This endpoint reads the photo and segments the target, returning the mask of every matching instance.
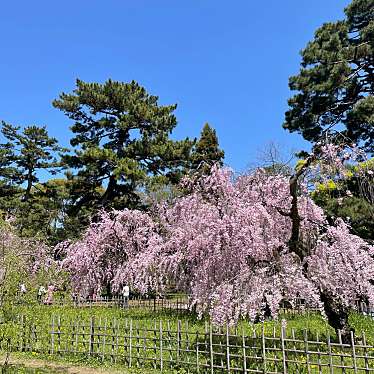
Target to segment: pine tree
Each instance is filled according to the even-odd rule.
[[[50,137],[45,127],[39,127],[34,125],[26,127],[21,132],[19,127],[3,122],[2,123],[2,134],[8,142],[0,145],[0,152],[7,155],[5,162],[6,166],[3,170],[3,177],[12,185],[25,185],[23,196],[23,200],[26,201],[30,198],[32,187],[39,182],[39,177],[37,172],[41,170],[46,170],[54,174],[61,165],[57,158],[56,153],[65,150],[58,145],[58,141],[54,138]]]
[[[19,188],[17,186],[14,182],[12,177],[17,173],[17,169],[13,166],[14,158],[14,152],[13,154],[14,146],[12,143],[8,142],[0,145],[0,199],[4,197],[8,197],[9,198],[13,196],[19,192]]]
[[[213,164],[223,165],[224,151],[219,148],[219,143],[217,135],[215,130],[207,122],[203,128],[199,139],[196,143],[193,150],[192,157],[191,165],[191,169],[203,174],[208,174]]]
[[[74,135],[70,144],[75,147],[75,154],[64,157],[67,164],[76,173],[71,176],[74,186],[71,196],[75,202],[75,212],[84,207],[95,209],[102,207],[138,207],[139,201],[138,190],[151,179],[161,175],[170,180],[177,179],[188,160],[193,142],[188,139],[173,142],[169,137],[177,122],[173,112],[177,105],[162,106],[158,104],[158,97],[148,94],[144,88],[134,81],[126,83],[109,80],[103,84],[84,82],[78,79],[73,94],[62,93],[58,99],[53,101],[53,105],[64,112],[74,122],[71,128]]]
[[[317,142],[323,134],[333,128],[340,131],[343,136],[358,144],[367,152],[374,152],[374,45],[374,0],[354,0],[345,10],[346,18],[341,21],[325,24],[316,31],[314,38],[302,52],[302,66],[299,74],[290,78],[289,85],[292,90],[299,91],[289,101],[289,109],[286,113],[284,127],[291,132],[299,132],[306,140]]]

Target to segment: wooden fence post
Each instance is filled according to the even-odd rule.
[[[334,372],[333,363],[333,359],[331,345],[331,340],[329,331],[327,331],[327,338],[328,350],[329,360],[330,374],[333,374]]]
[[[247,372],[247,366],[246,349],[246,343],[245,336],[244,325],[242,328],[242,345],[243,363],[243,373],[246,374]]]
[[[185,337],[186,351],[189,352],[190,350],[189,330],[188,320],[186,320],[185,323]],[[190,356],[188,355],[186,355],[187,366],[191,365],[190,364]]]
[[[133,323],[132,319],[130,319],[130,323],[129,340],[129,367],[133,366],[132,365],[132,339],[133,327]]]
[[[196,369],[198,374],[199,374],[200,370],[199,369],[199,335],[197,330],[196,332]]]
[[[178,320],[177,325],[177,355],[176,360],[177,366],[179,363],[180,355],[180,351],[181,333],[181,322],[182,321]]]
[[[162,324],[162,320],[160,320],[159,323],[159,338],[160,356],[160,366],[161,372],[163,369],[163,335]]]
[[[281,347],[282,353],[283,369],[283,373],[286,374],[287,374],[287,363],[286,359],[285,342],[285,330],[283,326],[281,328]]]
[[[304,330],[304,349],[306,358],[307,372],[308,374],[312,373],[310,371],[310,365],[309,360],[308,339],[307,330]]]
[[[75,321],[74,324],[75,322],[75,344],[74,353],[77,354],[78,352],[78,347],[79,331],[79,325],[80,327],[79,321]]]
[[[229,327],[227,323],[226,326],[226,351],[227,369],[228,373],[230,373],[230,350],[229,333]]]
[[[21,353],[24,349],[25,337],[24,318],[24,315],[21,315],[20,323],[21,333],[20,349]]]
[[[263,365],[263,373],[265,374],[267,372],[266,369],[266,345],[265,334],[264,321],[262,324],[262,347]]]
[[[104,334],[102,336],[102,360],[104,361],[106,353],[106,338],[108,325],[107,321],[107,317],[105,318],[104,327]],[[101,332],[102,334],[102,331]]]
[[[211,374],[214,374],[214,365],[213,358],[214,360],[213,345],[213,339],[212,326],[210,322],[209,327],[209,343],[210,361],[210,368]]]
[[[90,321],[90,325],[89,342],[89,355],[93,355],[94,351],[94,317],[91,317]]]
[[[367,350],[367,344],[366,339],[365,332],[362,332],[362,339],[364,347],[364,352],[365,368],[365,373],[369,373],[369,366]]]
[[[51,353],[54,354],[54,324],[55,326],[54,319],[54,314],[52,317],[51,335]]]
[[[59,314],[57,322],[58,325],[57,328],[58,329],[57,333],[58,341],[58,345],[57,352],[60,352],[61,350],[61,318]]]
[[[357,364],[355,348],[355,339],[353,331],[351,331],[351,341],[352,351],[353,365],[354,373],[357,374]]]

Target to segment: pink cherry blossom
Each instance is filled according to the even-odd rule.
[[[190,296],[191,306],[200,315],[208,313],[215,324],[234,323],[241,317],[260,318],[269,310],[273,316],[277,316],[281,301],[302,298],[310,305],[323,310],[322,294],[332,295],[345,305],[354,306],[357,299],[362,298],[374,301],[374,289],[371,283],[374,275],[373,247],[349,232],[349,227],[339,219],[334,226],[329,225],[322,210],[309,197],[305,188],[301,188],[298,206],[301,223],[300,241],[308,254],[302,259],[289,248],[291,229],[290,209],[291,201],[289,180],[282,176],[269,175],[262,170],[235,178],[232,170],[213,167],[211,175],[197,180],[187,179],[182,183],[192,189],[189,195],[177,198],[171,204],[161,203],[149,214],[134,210],[102,212],[99,221],[91,224],[81,240],[74,243],[64,243],[67,255],[64,265],[70,270],[76,288],[82,293],[102,290],[108,283],[114,291],[127,284],[143,293],[151,291],[162,292],[170,287],[176,287]],[[335,157],[334,149],[330,149],[331,157]]]

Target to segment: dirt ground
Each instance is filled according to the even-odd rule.
[[[103,369],[97,368],[83,367],[72,365],[68,363],[64,363],[52,362],[47,360],[22,358],[10,355],[8,359],[8,365],[22,365],[31,368],[46,369],[44,370],[52,369],[50,370],[57,373],[60,371],[65,374],[67,373],[72,374],[117,374],[121,373],[122,374],[130,373],[132,372],[125,369],[108,369],[110,368]],[[6,359],[6,355],[0,355],[0,363],[3,364]]]

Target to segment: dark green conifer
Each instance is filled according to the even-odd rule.
[[[212,165],[216,164],[223,165],[224,151],[219,148],[219,143],[217,135],[215,130],[207,122],[203,128],[201,132],[200,138],[197,140],[192,153],[191,162],[191,169],[194,171],[205,174],[208,173]]]
[[[325,132],[333,128],[341,133],[346,138],[358,144],[367,152],[374,152],[374,15],[374,0],[354,0],[345,10],[346,18],[341,21],[325,24],[316,31],[314,38],[302,52],[302,66],[299,74],[290,78],[289,83],[290,88],[297,92],[289,101],[289,109],[286,113],[284,127],[291,132],[299,132],[307,141],[317,142]]]
[[[73,183],[72,196],[77,210],[84,206],[96,209],[102,207],[139,207],[138,190],[151,180],[161,175],[174,182],[180,174],[180,170],[186,166],[193,142],[188,139],[177,141],[171,140],[169,136],[177,124],[174,112],[176,105],[163,106],[158,104],[158,97],[148,94],[144,88],[134,81],[126,83],[109,80],[103,84],[84,82],[77,79],[75,91],[70,94],[62,93],[58,99],[53,101],[53,105],[64,112],[74,122],[71,128],[74,135],[70,144],[75,147],[75,154],[63,158],[73,172],[71,179]]]

